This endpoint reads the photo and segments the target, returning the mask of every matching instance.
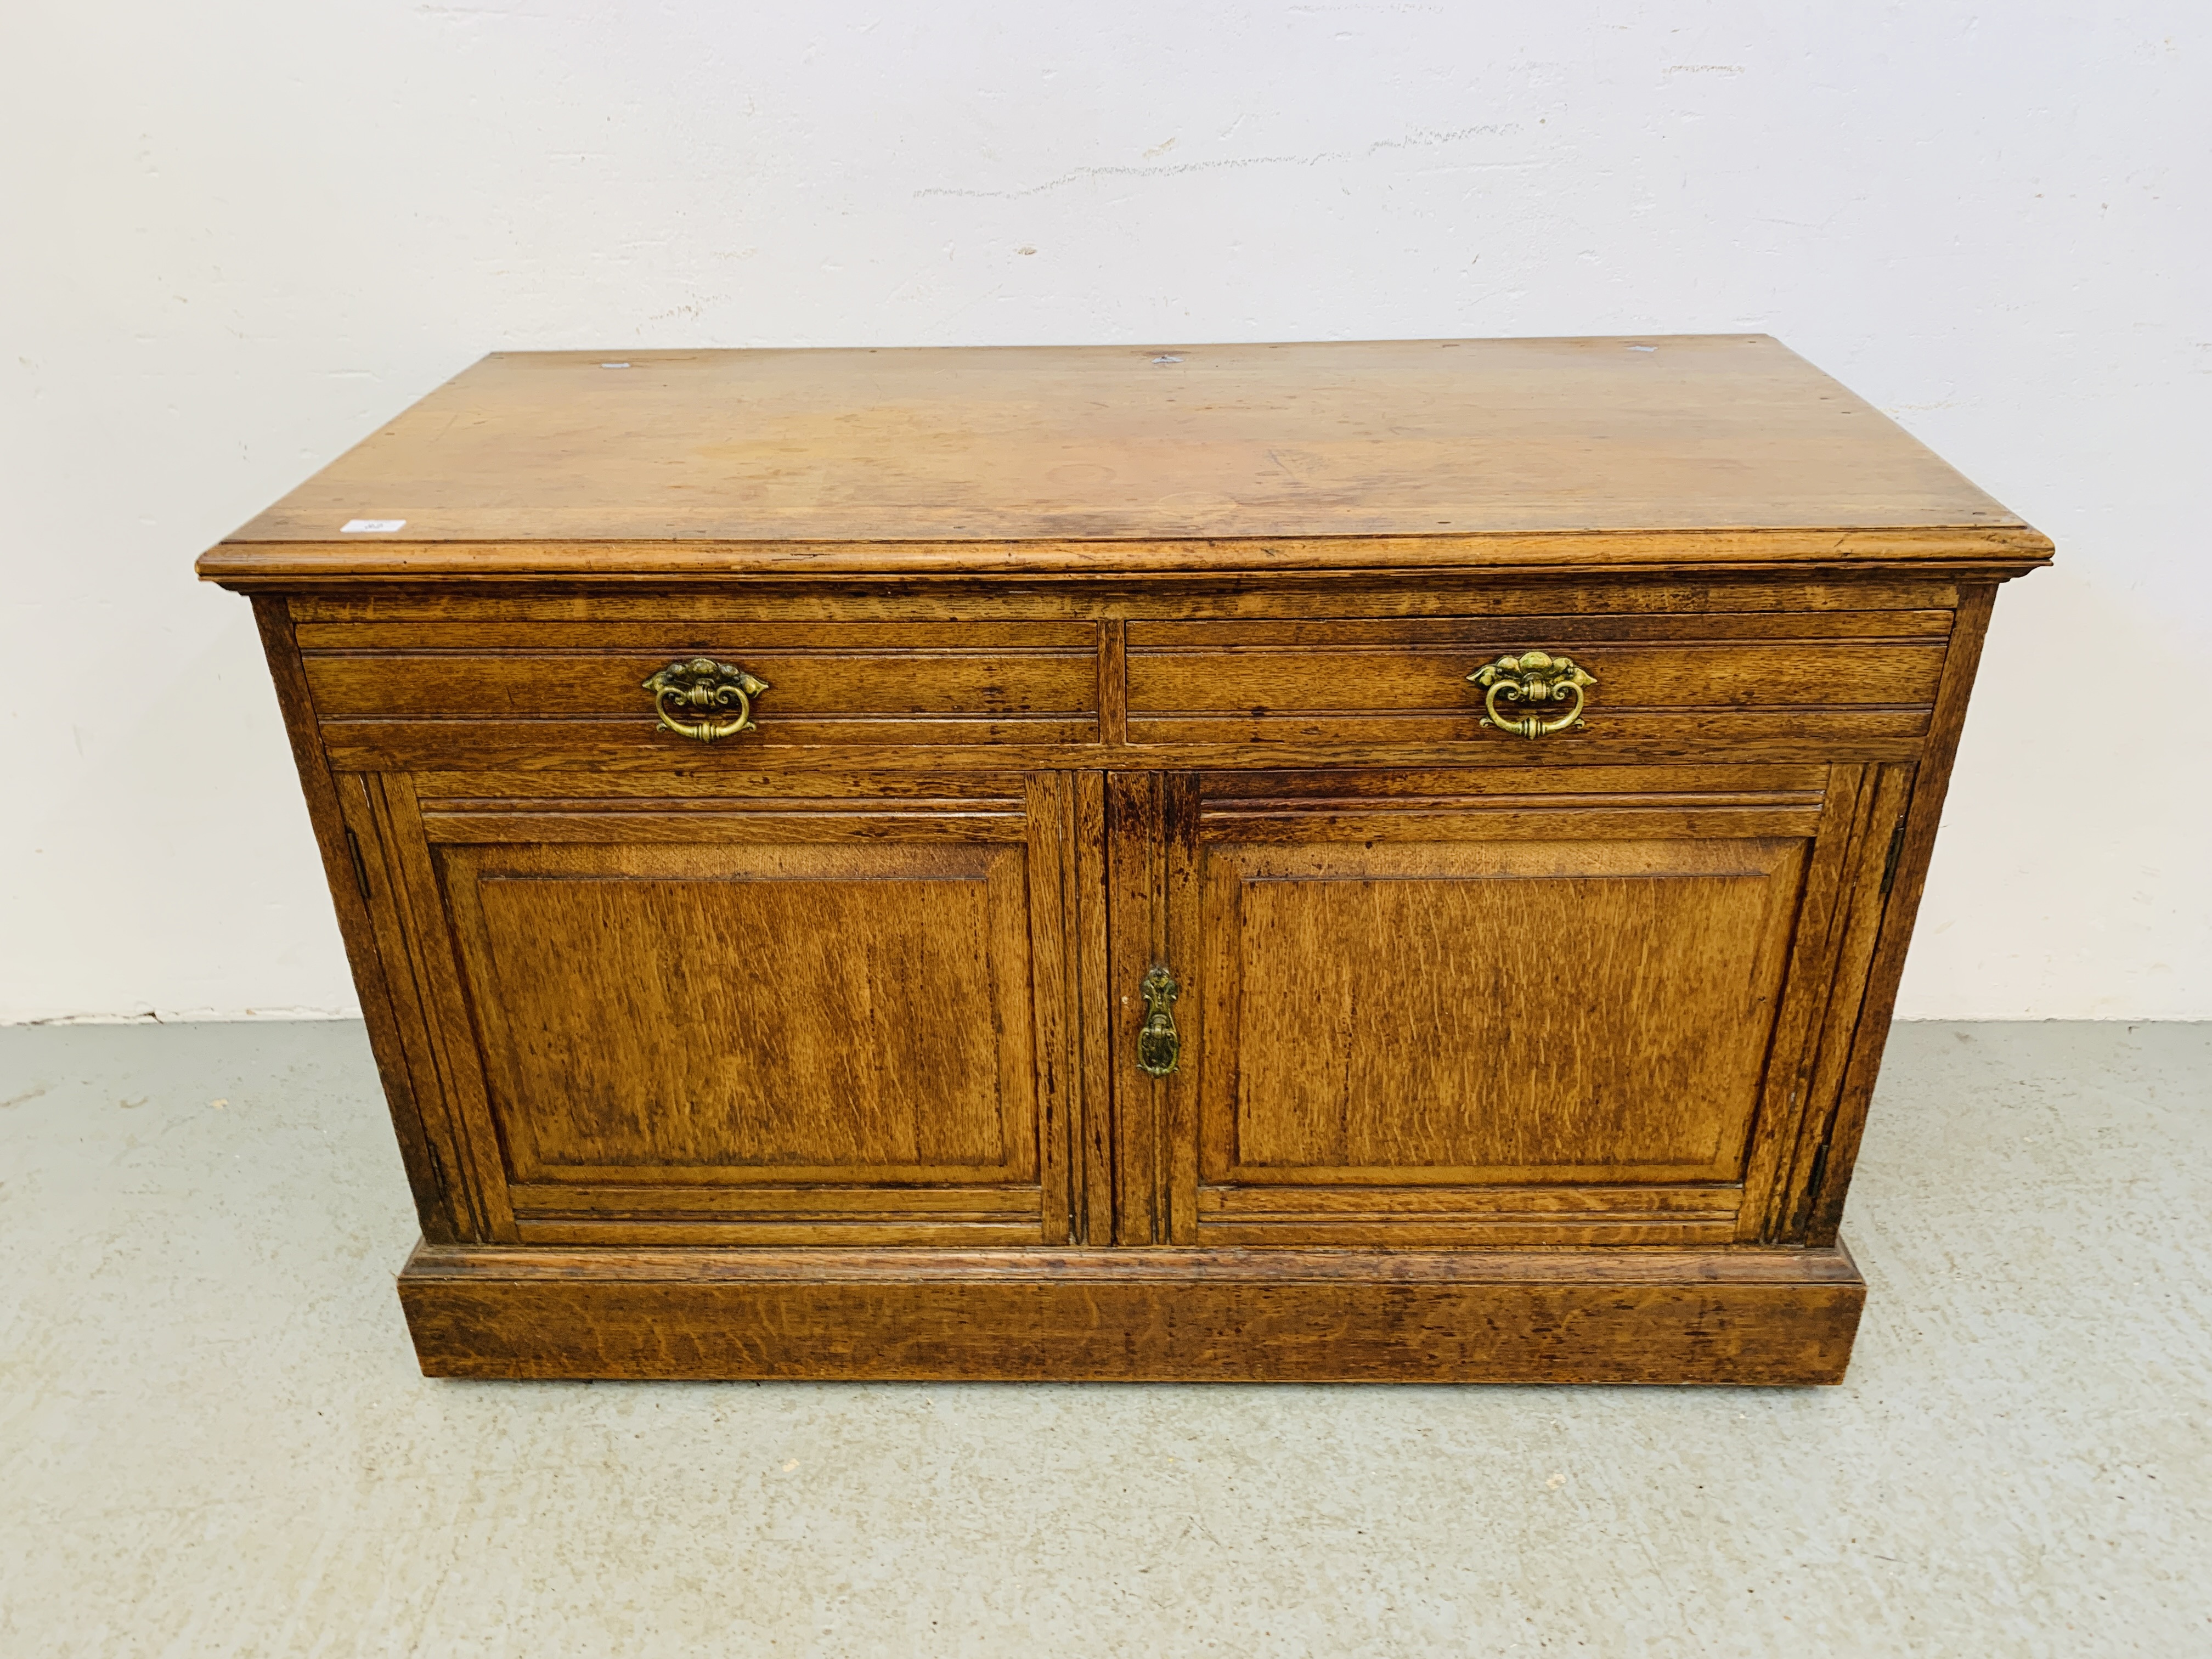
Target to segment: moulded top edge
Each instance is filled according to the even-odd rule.
[[[1909,529],[1789,529],[1463,536],[1152,539],[1141,541],[992,540],[878,542],[653,540],[332,541],[223,542],[201,556],[198,574],[212,581],[264,583],[277,580],[618,580],[641,576],[913,578],[1262,576],[1271,573],[1557,572],[1594,576],[1613,572],[1780,570],[2024,571],[2050,562],[2052,543],[2030,526],[1956,526]]]

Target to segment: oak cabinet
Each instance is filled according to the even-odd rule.
[[[1726,338],[945,353],[526,354],[487,359],[204,558],[204,574],[252,593],[423,1226],[400,1290],[424,1370],[447,1375],[1820,1382],[1841,1376],[1864,1291],[1836,1226],[1995,586],[2046,560],[2048,543],[1771,341]]]

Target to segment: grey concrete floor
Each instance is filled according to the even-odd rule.
[[[1906,1025],[1897,1033],[1846,1228],[1873,1289],[1850,1380],[1831,1390],[459,1383],[416,1374],[391,1285],[414,1233],[363,1037],[354,1024],[0,1030],[0,1656],[1257,1655],[2212,1655],[2212,1026]]]

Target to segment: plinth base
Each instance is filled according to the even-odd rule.
[[[399,1291],[425,1375],[481,1378],[1834,1384],[1844,1376],[1864,1298],[1865,1285],[1845,1249],[1343,1251],[1136,1249],[1003,1252],[562,1249],[422,1245],[399,1276]]]

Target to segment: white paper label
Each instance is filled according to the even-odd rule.
[[[386,532],[396,532],[403,528],[407,520],[402,520],[358,519],[347,521],[341,528],[341,533]]]

